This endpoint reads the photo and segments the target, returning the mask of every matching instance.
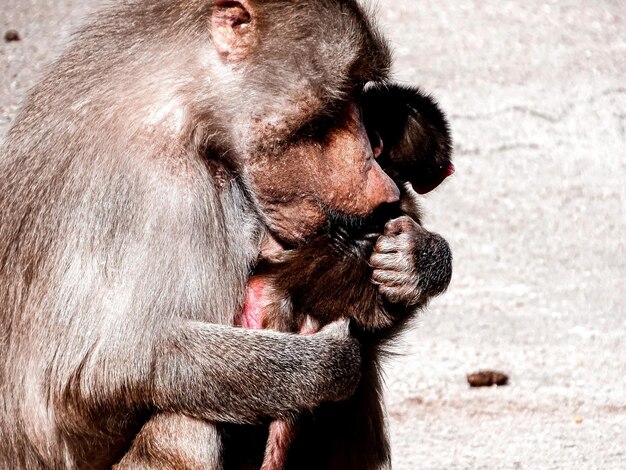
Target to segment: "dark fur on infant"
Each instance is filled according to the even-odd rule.
[[[422,229],[420,236],[420,258],[428,259],[429,264],[416,269],[421,273],[419,291],[398,305],[386,302],[380,292],[378,283],[372,282],[372,268],[369,259],[375,249],[377,239],[384,233],[385,225],[389,222],[400,221],[388,227],[414,222],[421,228],[419,209],[411,194],[405,193],[402,200],[407,211],[397,204],[382,208],[358,226],[346,226],[342,223],[329,224],[328,231],[298,249],[286,251],[281,258],[260,261],[252,281],[261,277],[265,285],[263,327],[284,332],[300,332],[312,326],[315,330],[341,318],[351,318],[362,333],[380,333],[393,324],[393,319],[398,313],[394,307],[402,309],[412,306],[423,306],[429,297],[441,293],[448,284],[450,271],[445,265],[448,261],[447,244],[441,237]]]

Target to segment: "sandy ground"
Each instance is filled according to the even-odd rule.
[[[626,469],[626,175],[626,9],[622,0],[575,1],[379,0],[378,14],[396,50],[398,79],[429,89],[449,113],[456,143],[457,174],[425,201],[429,226],[450,240],[455,254],[455,276],[447,294],[436,300],[396,348],[402,355],[388,363],[388,399],[395,469],[518,469]],[[9,28],[19,29],[23,41],[0,45],[0,135],[4,135],[27,90],[68,40],[69,33],[100,0],[0,0],[0,33]],[[496,368],[511,374],[509,387],[469,390],[464,374],[482,368]]]

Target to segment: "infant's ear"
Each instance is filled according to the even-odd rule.
[[[412,182],[413,187],[416,192],[420,194],[425,194],[433,190],[437,187],[448,177],[455,173],[455,167],[451,162],[445,165],[436,166],[428,169],[430,178],[421,180],[416,182]]]

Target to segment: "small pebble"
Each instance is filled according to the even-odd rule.
[[[8,42],[18,41],[20,40],[20,36],[17,30],[7,30],[4,36],[5,41]]]
[[[467,375],[467,381],[471,387],[482,387],[499,386],[503,386],[508,384],[509,379],[508,375],[501,372],[494,371],[488,370],[484,370],[478,372]]]

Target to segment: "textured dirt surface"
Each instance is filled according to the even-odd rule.
[[[401,355],[388,363],[388,399],[395,469],[571,469],[626,469],[626,11],[622,0],[579,1],[379,0],[378,14],[396,49],[398,79],[431,90],[449,114],[456,142],[457,175],[425,200],[429,227],[449,238],[455,254],[455,277],[446,296],[436,300],[396,348]],[[100,0],[0,0],[0,38],[10,29],[17,30],[22,40],[8,43],[0,39],[0,135],[4,135],[27,90],[69,38],[69,33]],[[482,369],[498,369],[510,375],[510,386],[470,390],[465,374]]]

